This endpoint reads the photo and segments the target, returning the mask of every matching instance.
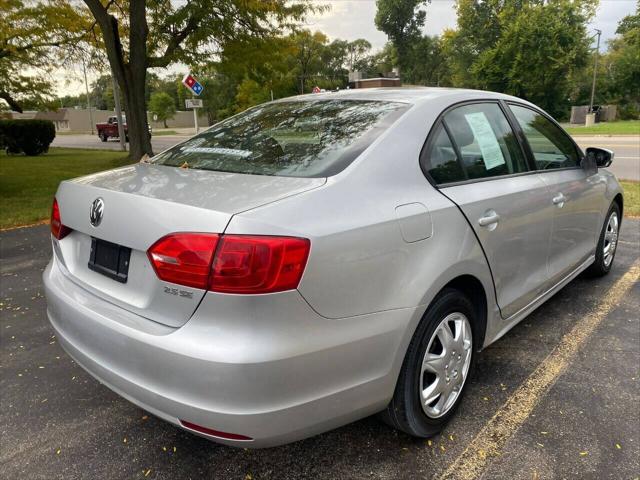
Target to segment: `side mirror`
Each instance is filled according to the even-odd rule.
[[[608,149],[601,148],[595,147],[590,147],[586,149],[586,155],[590,161],[589,163],[595,164],[596,166],[601,168],[605,168],[610,166],[614,158],[614,152]]]

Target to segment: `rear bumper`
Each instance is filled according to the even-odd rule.
[[[44,271],[44,282],[48,305],[47,314],[61,345],[80,365],[101,382],[134,404],[178,426],[182,420],[220,431],[244,435],[253,440],[241,441],[201,435],[224,444],[246,447],[268,447],[295,441],[353,421],[383,409],[391,398],[406,346],[422,312],[417,309],[403,309],[331,321],[316,314],[296,291],[249,297],[208,293],[193,317],[181,328],[166,327],[117,307],[93,295],[71,281],[55,258]]]

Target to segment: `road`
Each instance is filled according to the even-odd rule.
[[[637,408],[640,401],[640,316],[640,284],[636,275],[640,252],[640,221],[624,219],[613,272],[601,279],[577,278],[505,336],[479,355],[477,369],[456,416],[443,433],[428,442],[411,438],[369,418],[291,445],[256,451],[224,447],[182,431],[137,408],[98,383],[73,362],[60,347],[46,318],[41,273],[52,253],[47,225],[0,232],[0,478],[59,479],[111,478],[256,480],[261,479],[435,479],[456,466],[482,465],[477,478],[494,480],[569,479],[636,479],[640,470],[640,419]],[[546,374],[547,386],[541,390],[535,372]],[[511,404],[523,415],[504,418]],[[455,473],[447,478],[465,478]]]
[[[119,140],[115,139],[110,139],[106,142],[102,142],[96,135],[80,134],[65,134],[63,135],[57,135],[50,146],[57,147],[84,148],[97,149],[120,150],[120,145]],[[191,135],[185,134],[180,135],[160,135],[152,137],[152,146],[156,154],[186,139]]]
[[[578,144],[583,150],[589,147],[599,147],[611,149],[615,154],[614,161],[609,169],[620,179],[640,181],[640,136],[573,136]]]
[[[611,149],[615,152],[615,160],[610,168],[620,179],[624,179],[640,181],[640,136],[575,136],[575,140],[583,149],[590,146],[598,146]],[[120,145],[116,139],[103,143],[95,136],[78,134],[80,135],[58,135],[51,146],[61,147],[108,149],[118,150]],[[153,150],[157,153],[169,147],[186,139],[190,135],[179,135],[153,136],[152,141]]]

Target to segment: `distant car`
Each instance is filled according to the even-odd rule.
[[[109,138],[119,138],[118,123],[116,115],[109,117],[107,122],[97,123],[96,128],[98,136],[102,142],[107,142]],[[122,117],[123,123],[123,127],[125,135],[125,139],[128,143],[129,140],[128,135],[128,127],[126,121],[126,117],[124,116]],[[151,126],[149,129],[149,136],[151,136],[152,132]]]
[[[440,431],[459,405],[478,350],[495,341],[583,271],[602,276],[612,268],[623,209],[623,192],[615,177],[607,169],[614,154],[604,149],[587,149],[586,155],[552,118],[531,103],[508,95],[470,90],[401,88],[356,90],[306,95],[263,104],[234,116],[145,162],[61,183],[54,200],[51,224],[54,257],[44,273],[49,318],[60,343],[75,360],[102,383],[140,407],[184,429],[224,444],[246,447],[267,447],[305,438],[380,411],[387,422],[412,436],[427,437]]]

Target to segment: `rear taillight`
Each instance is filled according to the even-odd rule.
[[[197,233],[179,233],[166,236],[157,241],[148,251],[149,258],[159,278],[172,283],[203,289],[207,287],[213,257],[219,237],[217,234]]]
[[[297,288],[304,271],[310,248],[310,240],[290,237],[228,235],[190,233],[176,233],[162,238],[149,249],[148,256],[159,278],[172,283],[225,293],[246,294],[254,294],[278,292]]]
[[[309,251],[310,242],[306,239],[287,237],[223,235],[214,262],[210,285],[210,289],[217,292],[249,294],[278,292],[297,288],[305,267]]]
[[[54,237],[59,240],[71,233],[72,229],[68,228],[62,223],[60,209],[56,198],[54,198],[50,222],[51,232]]]

